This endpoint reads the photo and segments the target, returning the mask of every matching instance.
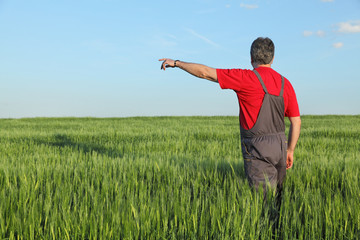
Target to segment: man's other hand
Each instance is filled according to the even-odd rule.
[[[294,152],[289,150],[287,152],[286,168],[286,169],[290,169],[293,165],[293,156]]]

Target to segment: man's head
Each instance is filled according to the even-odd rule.
[[[274,57],[275,46],[271,39],[266,37],[267,38],[260,37],[253,41],[253,42],[251,46],[250,55],[251,53],[251,62],[254,66],[254,64],[260,65],[271,64]]]

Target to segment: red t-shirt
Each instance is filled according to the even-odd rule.
[[[217,69],[217,76],[221,89],[231,89],[235,91],[238,97],[240,112],[240,123],[243,128],[248,129],[252,128],[256,121],[260,110],[265,93],[258,78],[252,70],[238,69]],[[256,68],[263,80],[269,94],[276,95],[280,94],[282,80],[281,79],[281,75],[269,67],[259,67]],[[290,82],[284,77],[285,80],[283,98],[284,96],[285,117],[295,117],[300,116],[300,114],[295,92]]]

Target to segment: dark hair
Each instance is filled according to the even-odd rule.
[[[253,41],[253,42],[251,46],[250,55],[251,53],[252,62],[259,64],[269,64],[272,60],[274,56],[275,47],[274,44],[270,38],[266,38],[260,37]]]

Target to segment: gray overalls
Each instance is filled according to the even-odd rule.
[[[279,96],[269,94],[263,81],[259,73],[255,69],[254,71],[262,86],[265,93],[260,111],[256,122],[252,128],[248,130],[244,129],[240,125],[242,147],[242,151],[244,162],[245,172],[249,182],[250,186],[254,186],[258,188],[259,184],[264,184],[268,181],[273,186],[281,187],[286,174],[286,156],[287,144],[285,135],[284,112],[284,101],[283,97],[284,79],[282,75],[282,84],[280,94]]]

